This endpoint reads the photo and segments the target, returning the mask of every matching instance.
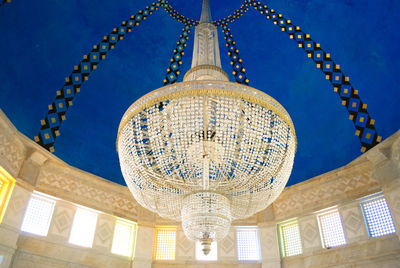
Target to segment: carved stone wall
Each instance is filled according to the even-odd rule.
[[[203,263],[195,260],[195,243],[188,240],[178,226],[177,237],[176,260],[167,262],[153,261],[152,257],[154,225],[179,225],[179,224],[159,217],[139,206],[126,187],[121,186],[68,165],[19,133],[0,110],[0,165],[15,177],[17,181],[0,228],[0,267],[149,267],[249,267],[291,267],[295,268],[324,267],[400,267],[400,247],[399,232],[378,238],[369,238],[360,206],[360,198],[381,191],[387,200],[396,225],[396,229],[400,231],[400,131],[346,166],[321,175],[285,189],[279,198],[267,209],[250,218],[234,222],[233,225],[258,225],[259,230],[262,260],[255,262],[238,262],[237,257],[237,244],[235,228],[231,228],[228,236],[218,243],[218,261]],[[47,237],[40,237],[20,232],[20,228],[31,193],[35,190],[58,197]],[[81,205],[101,211],[98,218],[92,249],[71,245],[68,241],[77,205]],[[319,211],[331,207],[337,208],[343,223],[347,245],[329,249],[323,248],[317,217]],[[133,258],[115,255],[111,251],[116,216],[138,222],[135,251]],[[279,246],[277,224],[294,217],[298,219],[303,251],[301,255],[283,258]]]

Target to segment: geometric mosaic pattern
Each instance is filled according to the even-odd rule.
[[[365,152],[379,143],[381,139],[374,126],[375,120],[371,118],[367,110],[367,104],[363,103],[356,89],[351,85],[349,77],[345,76],[341,69],[340,65],[333,61],[330,54],[324,51],[319,44],[312,40],[309,34],[304,33],[299,26],[294,25],[290,20],[286,19],[280,14],[274,10],[267,7],[267,6],[253,0],[249,0],[251,5],[262,14],[264,15],[276,25],[280,27],[282,31],[287,33],[289,37],[297,42],[298,46],[306,52],[309,58],[316,62],[316,67],[324,73],[326,79],[330,81],[333,86],[334,91],[338,93],[342,103],[346,108],[349,114],[349,119],[352,120],[356,130],[355,134],[359,137],[362,147],[361,152]]]
[[[367,104],[363,103],[356,89],[351,85],[349,77],[345,76],[339,65],[332,60],[331,55],[323,50],[320,45],[311,39],[309,34],[304,33],[300,28],[274,10],[258,1],[252,0],[245,0],[240,8],[227,17],[213,22],[217,26],[222,28],[233,70],[233,74],[237,83],[248,85],[249,81],[247,77],[235,42],[229,28],[228,24],[233,22],[242,16],[252,6],[276,25],[277,25],[306,52],[308,57],[316,63],[316,67],[324,73],[326,79],[330,81],[341,99],[341,103],[345,106],[356,129],[355,133],[359,138],[362,145],[361,152],[366,152],[380,142],[382,138],[375,129],[375,120],[371,118],[367,110]],[[80,92],[80,86],[87,80],[89,75],[105,57],[108,51],[114,48],[117,43],[130,31],[149,15],[162,6],[170,16],[185,25],[182,31],[164,81],[164,85],[176,83],[179,73],[179,69],[189,35],[191,26],[196,26],[199,22],[181,15],[165,0],[159,0],[136,14],[116,28],[99,43],[95,45],[90,53],[84,56],[79,65],[75,66],[72,74],[66,78],[63,88],[58,91],[55,101],[48,106],[49,110],[45,118],[41,122],[41,129],[35,138],[36,142],[51,152],[54,152],[54,142],[60,134],[61,123],[66,119],[65,115],[71,105],[76,93]],[[0,0],[2,5],[11,0]]]
[[[116,28],[109,34],[104,36],[103,40],[94,46],[91,52],[84,56],[81,62],[75,66],[73,71],[69,76],[65,78],[65,83],[63,87],[57,91],[57,95],[53,103],[48,106],[48,111],[45,119],[41,120],[41,128],[38,135],[34,138],[37,143],[51,152],[54,152],[54,143],[56,139],[60,134],[60,128],[61,124],[66,118],[66,114],[75,96],[80,90],[81,85],[87,80],[92,71],[94,71],[99,63],[106,58],[106,54],[115,47],[116,44],[123,39],[125,35],[138,25],[161,6],[165,5],[165,0],[158,0],[157,2],[153,3],[129,18],[128,20],[122,22],[120,26]]]
[[[234,76],[237,83],[249,85],[249,81],[246,75],[245,70],[243,66],[242,60],[239,55],[239,50],[237,49],[235,41],[233,40],[233,36],[230,31],[228,24],[233,22],[237,19],[241,17],[245,13],[246,13],[249,7],[249,2],[250,1],[246,0],[244,4],[237,10],[231,15],[223,19],[212,22],[217,26],[221,27],[224,34],[224,38],[226,42],[226,45],[231,62],[230,63],[232,67]]]
[[[177,45],[174,51],[174,54],[170,61],[170,66],[168,67],[166,76],[164,80],[164,85],[172,84],[176,82],[180,72],[179,70],[182,63],[182,56],[183,58],[185,48],[187,44],[186,43],[189,37],[190,30],[192,25],[191,24],[189,25],[191,26],[187,25],[182,29],[182,33],[179,37],[179,41],[178,39]]]
[[[199,22],[192,19],[187,18],[180,14],[175,10],[174,10],[170,4],[166,4],[164,7],[165,10],[171,17],[184,24],[186,26],[182,29],[182,33],[179,37],[176,48],[174,51],[174,54],[170,61],[170,65],[168,69],[167,68],[167,73],[164,80],[164,85],[176,83],[178,77],[180,73],[179,69],[182,63],[182,56],[183,58],[185,48],[187,44],[186,43],[189,38],[190,31],[192,26],[196,26]]]
[[[253,0],[245,0],[244,2],[239,9],[232,13],[232,15],[226,16],[228,17],[212,22],[215,24],[220,26],[222,25],[226,25],[229,23],[231,23],[238,19],[245,13],[246,13],[249,8],[250,5],[248,4]]]
[[[236,46],[236,44],[231,33],[229,28],[228,28],[227,24],[223,25],[217,23],[216,25],[222,27],[222,30],[224,34],[224,38],[226,42],[226,46],[228,51],[228,57],[229,55],[231,61],[230,63],[232,66],[233,70],[233,74],[237,83],[248,85],[249,85],[249,81],[247,77],[245,72],[245,68],[243,66],[242,59],[240,58],[239,51]]]
[[[198,24],[199,22],[189,18],[187,18],[184,16],[180,14],[175,10],[173,8],[166,0],[164,5],[163,5],[165,10],[171,17],[175,19],[179,22],[183,23],[185,25],[194,26]]]

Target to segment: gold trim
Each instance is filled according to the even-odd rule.
[[[130,119],[137,113],[145,108],[150,107],[162,101],[178,97],[184,97],[198,95],[206,96],[212,94],[222,96],[234,97],[241,98],[272,110],[281,117],[284,122],[288,124],[292,131],[295,139],[295,152],[297,149],[297,138],[294,126],[289,115],[282,105],[272,97],[261,91],[245,85],[230,82],[220,81],[189,81],[170,85],[159,88],[143,96],[133,103],[127,110],[128,111],[138,102],[147,97],[159,92],[165,91],[167,88],[182,85],[183,89],[180,91],[168,94],[152,99],[129,113],[129,115],[124,114],[122,118],[126,117],[126,119],[120,122],[117,135],[116,146],[118,152],[118,144],[120,133]],[[252,90],[254,92],[268,96],[272,100],[276,102],[287,114],[286,115],[271,104],[258,98],[249,95],[244,92],[240,93],[231,90],[211,88],[201,89],[184,89],[185,85],[194,83],[199,84],[203,83],[206,84],[210,83],[232,85],[241,87]],[[285,119],[289,116],[289,120]]]
[[[187,217],[182,217],[182,223],[185,219],[186,220],[193,217],[200,216],[206,216],[211,215],[219,217],[229,221],[232,222],[232,219],[222,214],[218,213],[203,213],[205,212],[201,213],[200,212],[198,213],[193,213],[189,215],[185,216]]]

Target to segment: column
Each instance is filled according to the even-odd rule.
[[[132,268],[151,268],[152,264],[153,254],[153,246],[154,228],[138,224],[137,229],[137,233],[135,250],[134,257],[132,263]]]
[[[276,223],[263,223],[259,225],[260,242],[262,261],[262,268],[281,268],[281,258],[279,248],[279,244],[278,240]]]

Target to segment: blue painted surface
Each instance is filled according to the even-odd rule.
[[[47,109],[73,68],[91,48],[123,20],[151,3],[151,1],[73,1],[36,1],[16,0],[0,7],[0,107],[21,132],[33,139],[40,127],[40,121],[46,115]],[[298,138],[298,147],[293,172],[288,184],[293,184],[344,165],[360,155],[360,144],[346,110],[341,104],[331,85],[304,52],[277,27],[252,8],[230,27],[252,86],[269,94],[278,100],[290,113],[294,122]],[[132,31],[107,57],[82,87],[67,115],[55,144],[55,154],[69,164],[124,185],[120,170],[115,145],[118,125],[121,117],[130,104],[146,93],[163,85],[164,76],[182,27],[161,9]],[[396,60],[400,41],[400,34],[398,30],[400,2],[392,0],[372,1],[340,0],[332,1],[270,0],[267,4],[298,25],[326,50],[350,78],[375,121],[378,132],[385,139],[400,128],[400,92],[397,79],[400,62]],[[241,0],[214,0],[211,4],[214,19],[225,17],[240,6]],[[180,12],[186,16],[198,18],[201,6],[201,0],[176,0],[170,2]],[[193,40],[191,35],[181,67],[181,77],[189,69]],[[231,69],[224,45],[223,34],[219,32],[223,68],[231,75]]]

